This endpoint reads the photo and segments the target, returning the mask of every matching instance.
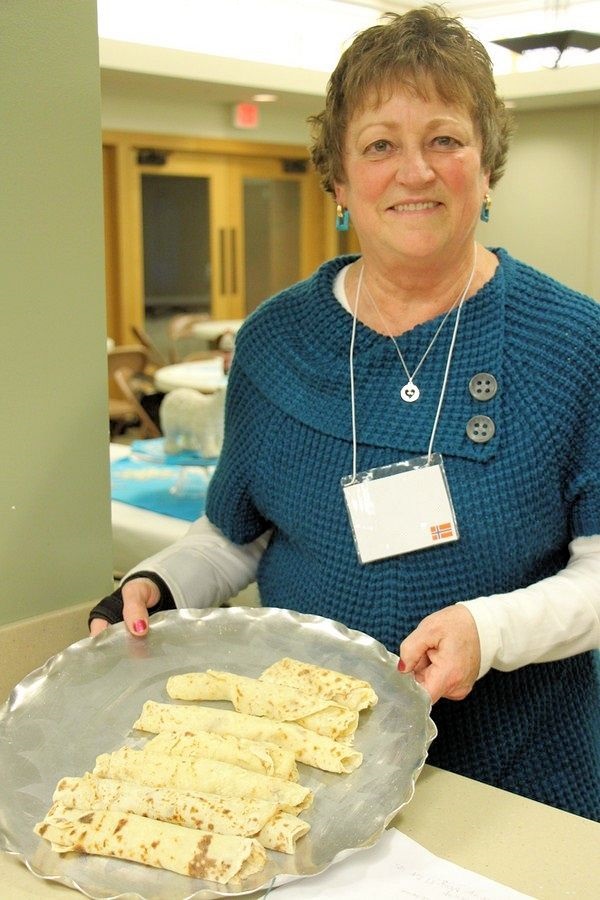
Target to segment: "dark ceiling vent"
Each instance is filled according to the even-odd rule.
[[[162,166],[166,164],[167,158],[167,152],[149,148],[139,149],[137,156],[137,161],[139,165],[145,165]]]
[[[493,43],[521,54],[531,50],[551,48],[555,48],[559,52],[555,64],[556,68],[564,51],[570,47],[593,51],[600,47],[600,34],[576,30],[566,30],[539,34],[532,34],[518,37],[494,40]]]

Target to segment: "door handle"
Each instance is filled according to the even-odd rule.
[[[220,280],[220,291],[221,295],[226,295],[226,238],[225,229],[221,228],[219,231],[219,258]]]
[[[230,251],[231,293],[233,294],[237,293],[237,236],[236,229],[232,228],[230,231]]]

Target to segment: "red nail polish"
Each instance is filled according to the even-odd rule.
[[[146,622],[143,620],[136,620],[138,621],[134,622],[133,627],[134,632],[139,633],[143,633],[146,629]]]
[[[406,665],[403,660],[400,659],[397,665],[397,669],[401,672],[405,671],[406,667]]]

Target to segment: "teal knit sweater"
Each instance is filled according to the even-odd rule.
[[[250,316],[238,335],[227,400],[225,439],[221,459],[209,488],[207,517],[235,543],[248,543],[269,527],[275,531],[258,569],[261,603],[329,617],[375,637],[397,654],[400,641],[429,613],[460,600],[522,588],[559,571],[568,561],[568,542],[577,536],[600,534],[600,306],[497,249],[500,264],[493,278],[464,305],[434,449],[442,454],[460,532],[460,541],[362,566],[357,559],[339,480],[352,469],[349,353],[352,319],[331,293],[334,276],[352,258],[337,258],[321,266],[313,276],[266,301]],[[462,702],[439,701],[432,710],[439,732],[428,754],[430,763],[589,817],[600,819],[600,678],[594,654],[586,653],[558,662],[526,666],[509,674],[493,670],[477,682],[470,696]],[[427,452],[454,321],[451,317],[419,373],[420,400],[410,405],[398,398],[404,375],[391,340],[358,323],[354,357],[359,471]],[[399,337],[399,344],[410,371],[420,360],[441,320],[434,319]],[[470,397],[468,381],[479,371],[494,374],[499,386],[496,396],[484,403]],[[474,444],[465,433],[468,419],[481,413],[491,417],[497,429],[488,443]]]

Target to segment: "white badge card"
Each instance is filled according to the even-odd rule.
[[[441,455],[436,453],[430,457],[424,456],[344,477],[341,482],[360,562],[365,563],[436,546],[458,540],[459,536],[454,510],[446,478]]]

